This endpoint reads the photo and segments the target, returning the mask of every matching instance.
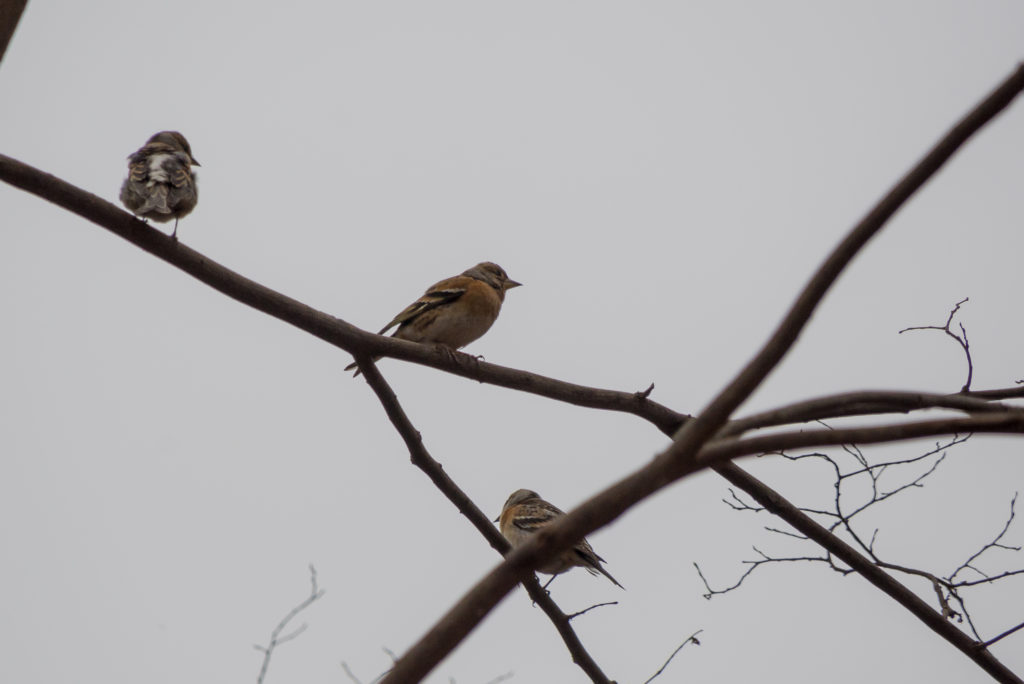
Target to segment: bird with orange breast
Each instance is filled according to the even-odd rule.
[[[392,319],[378,334],[382,335],[393,327],[398,326],[392,336],[400,339],[427,344],[437,344],[453,351],[465,346],[479,338],[488,331],[498,317],[507,290],[522,285],[508,277],[504,269],[492,262],[482,262],[458,275],[441,281],[428,288],[426,292]],[[357,368],[358,363],[351,363],[345,370]]]

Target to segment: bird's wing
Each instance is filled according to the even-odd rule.
[[[426,293],[393,318],[378,334],[383,334],[393,327],[410,322],[425,312],[453,302],[460,298],[466,291],[466,285],[460,282],[463,278],[457,277],[442,281],[429,288]]]
[[[533,532],[548,525],[554,520],[565,513],[547,502],[533,500],[525,502],[519,506],[513,521],[514,526],[528,532]]]
[[[176,188],[187,188],[193,184],[193,179],[190,170],[186,165],[174,164],[170,173],[170,183]]]
[[[138,183],[142,183],[146,181],[148,177],[148,163],[146,159],[138,155],[133,154],[130,158],[129,171],[129,180]]]

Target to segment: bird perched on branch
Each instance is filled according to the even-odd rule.
[[[145,145],[129,156],[129,173],[122,186],[120,196],[122,203],[137,216],[163,223],[175,219],[175,224],[171,237],[175,240],[178,220],[191,212],[197,204],[196,179],[191,167],[200,165],[192,155],[189,143],[181,133],[174,131],[162,131],[152,136]]]
[[[539,496],[535,491],[520,489],[511,494],[505,503],[500,515],[496,520],[503,536],[515,547],[524,543],[535,533],[554,522],[565,513]],[[602,574],[617,586],[624,589],[620,583],[602,567],[604,559],[597,555],[587,540],[583,538],[572,548],[551,560],[537,570],[546,574],[557,575],[575,566],[582,567],[592,574]]]
[[[482,262],[458,275],[441,281],[432,286],[418,299],[393,318],[378,334],[383,334],[398,325],[393,337],[414,342],[441,345],[451,350],[456,350],[478,339],[490,328],[497,318],[507,290],[522,285],[510,279],[501,267],[491,262]],[[345,370],[356,368],[357,364],[352,362]]]

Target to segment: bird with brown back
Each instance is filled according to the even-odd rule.
[[[188,214],[195,208],[198,198],[196,179],[192,166],[201,166],[192,155],[189,143],[181,133],[174,131],[162,131],[149,138],[145,145],[129,156],[129,172],[121,187],[120,198],[125,207],[137,216],[163,223],[174,219],[175,223],[171,237],[176,240],[176,235],[178,220]]]
[[[489,330],[497,318],[507,290],[522,285],[508,277],[503,268],[491,262],[482,262],[458,275],[435,283],[417,300],[404,309],[379,331],[381,335],[397,325],[392,337],[425,344],[437,344],[454,351],[476,340]],[[357,369],[357,363],[351,363],[345,370]]]

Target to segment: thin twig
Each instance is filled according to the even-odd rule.
[[[362,684],[361,680],[358,679],[349,667],[345,661],[341,661],[341,666],[343,670],[346,674],[349,679],[355,684]]]
[[[768,526],[763,527],[767,531],[779,534],[784,536],[788,536],[799,540],[806,541],[807,537],[804,535]]]
[[[649,678],[643,684],[648,684],[661,674],[662,674],[674,657],[688,644],[700,645],[700,641],[696,637],[704,631],[701,629],[692,634],[679,645],[658,670]]]
[[[605,602],[596,604],[589,607],[583,610],[567,615],[567,619],[571,620],[583,615],[590,611],[600,607],[618,605],[619,601],[612,601],[610,602]]]
[[[1010,503],[1010,513],[1002,529],[991,542],[986,543],[983,547],[973,554],[948,576],[949,581],[956,586],[969,586],[975,584],[991,582],[998,578],[990,578],[973,567],[972,563],[988,550],[994,548],[1000,548],[1005,550],[1020,551],[1021,547],[1004,545],[999,543],[1008,531],[1015,517],[1015,503],[1017,499],[1017,493],[1015,493]],[[984,580],[968,583],[956,583],[955,578],[962,571],[969,568],[985,577]],[[1003,573],[999,578],[1019,573],[1023,571],[1013,571],[1008,573]]]
[[[981,648],[986,648],[1006,637],[1024,628],[1024,622],[1007,630],[995,637],[981,644]]]
[[[510,679],[514,676],[514,672],[510,671],[491,680],[486,684],[498,684],[503,681]]]
[[[844,568],[837,566],[831,556],[772,557],[766,554],[756,547],[752,548],[762,558],[757,560],[743,560],[742,564],[749,566],[746,570],[734,584],[723,589],[713,589],[706,578],[698,564],[694,563],[695,568],[707,591],[702,597],[710,601],[714,596],[728,593],[739,588],[752,573],[763,565],[776,563],[799,562],[819,562],[827,564],[835,571],[844,576],[853,572],[851,568]]]
[[[962,323],[958,323],[962,334],[958,335],[950,330],[950,326],[954,317],[958,312],[961,306],[970,300],[965,298],[955,304],[948,316],[946,323],[942,326],[920,326],[910,327],[900,330],[898,335],[908,331],[931,330],[936,330],[941,331],[956,341],[964,352],[966,358],[967,368],[967,378],[961,390],[962,393],[969,392],[973,376],[973,365],[967,333]]]
[[[256,684],[263,684],[270,660],[275,649],[280,645],[295,638],[305,630],[307,625],[303,624],[291,633],[281,636],[281,632],[285,629],[290,621],[313,603],[324,595],[325,590],[318,589],[316,569],[311,563],[309,567],[310,572],[311,590],[310,595],[303,601],[290,610],[280,621],[271,633],[270,641],[267,646],[254,645],[255,649],[263,652],[264,656]]]

